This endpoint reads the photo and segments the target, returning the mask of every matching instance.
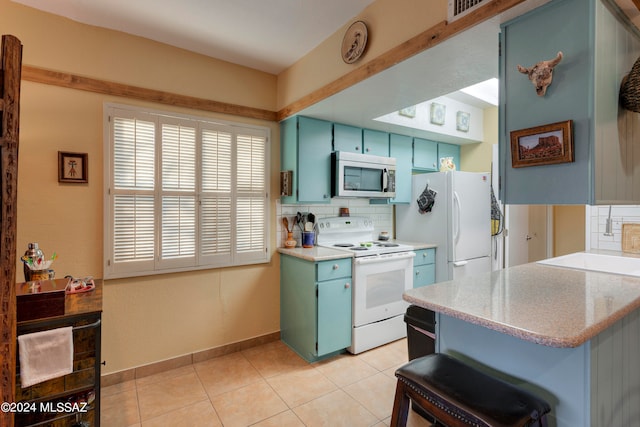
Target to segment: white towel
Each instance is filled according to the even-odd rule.
[[[20,372],[21,384],[23,388],[51,379],[66,375],[73,371],[73,327],[67,327],[55,329],[18,336],[20,365]]]

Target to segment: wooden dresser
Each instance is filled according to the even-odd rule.
[[[16,385],[15,402],[32,404],[29,411],[20,411],[15,414],[15,426],[27,426],[70,427],[74,425],[100,426],[100,391],[102,280],[95,280],[96,288],[88,292],[65,295],[64,314],[56,316],[17,322],[17,336],[25,334],[69,326],[73,327],[73,341],[74,347],[73,372],[65,376],[42,382],[25,388],[21,387],[20,374],[19,351],[16,352]],[[17,284],[18,296],[26,284]],[[92,401],[88,406],[82,402]],[[53,411],[42,411],[51,407]],[[83,411],[74,411],[83,407]]]

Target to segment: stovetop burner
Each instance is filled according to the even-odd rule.
[[[408,245],[400,243],[386,241],[376,240],[375,236],[379,236],[375,231],[373,221],[365,217],[332,217],[328,218],[322,218],[317,221],[317,241],[319,246],[329,247],[338,250],[348,251],[354,257],[363,257],[410,251],[414,248]]]

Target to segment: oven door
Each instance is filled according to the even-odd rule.
[[[355,327],[364,325],[393,317],[404,313],[409,304],[402,299],[404,291],[413,287],[413,260],[415,256],[415,252],[403,252],[373,256],[354,258],[353,295],[353,321]]]

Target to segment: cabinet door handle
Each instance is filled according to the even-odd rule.
[[[333,270],[337,270],[339,269],[339,265],[338,264],[334,264],[333,266]]]
[[[357,151],[359,151],[360,147],[356,146],[355,149]]]
[[[415,274],[417,277],[420,273],[420,271],[418,270],[416,270]]]
[[[349,289],[350,287],[350,283],[345,283],[345,289]]]

